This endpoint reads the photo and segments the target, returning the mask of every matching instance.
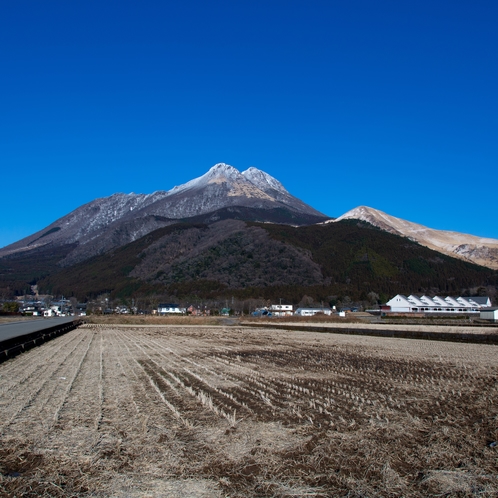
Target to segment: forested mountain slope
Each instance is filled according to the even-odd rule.
[[[320,299],[343,294],[359,299],[370,292],[389,295],[401,292],[436,292],[444,294],[461,293],[463,289],[484,285],[496,285],[498,281],[497,272],[443,255],[402,237],[387,233],[363,222],[347,221],[332,224],[296,227],[228,220],[207,224],[176,224],[157,230],[134,242],[103,255],[61,270],[39,281],[39,287],[53,293],[75,294],[80,298],[109,291],[118,297],[161,292],[181,297],[193,295],[211,297],[230,294],[245,297],[285,298],[297,302],[305,292]]]

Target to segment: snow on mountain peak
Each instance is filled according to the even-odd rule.
[[[380,211],[370,207],[366,206],[359,206],[347,212],[336,219],[335,221],[339,221],[345,219],[360,219],[364,221],[368,221],[368,216],[376,213],[380,213],[385,214]]]
[[[262,190],[266,191],[269,189],[275,190],[282,193],[288,194],[287,190],[283,186],[280,182],[270,175],[254,167],[250,167],[245,171],[241,174],[249,181]]]
[[[179,186],[176,186],[169,192],[174,194],[194,188],[199,188],[211,183],[216,183],[224,181],[231,181],[240,179],[241,175],[237,169],[230,165],[223,163],[218,163],[209,169],[207,173],[184,184]]]
[[[239,171],[234,167],[225,163],[217,163],[208,170],[208,173],[212,172],[213,173],[222,174],[227,172],[232,173],[234,172],[239,173]]]
[[[210,178],[224,178],[232,180],[239,178],[241,174],[236,168],[230,165],[223,163],[218,163],[210,168],[208,172],[201,178],[205,177]]]
[[[253,186],[265,193],[270,193],[270,191],[278,192],[287,196],[290,195],[283,185],[273,177],[265,172],[252,166],[242,173],[234,167],[225,163],[217,163],[208,170],[205,174],[182,185],[176,186],[168,192],[174,194],[195,188],[200,188],[205,186],[210,183],[222,183],[222,182],[243,184],[247,182]]]

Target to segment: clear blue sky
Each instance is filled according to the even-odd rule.
[[[246,0],[233,1],[18,0],[0,2],[0,158],[2,185],[0,200],[0,247],[43,228],[86,202],[118,192],[148,193],[172,188],[204,173],[217,162],[227,162],[241,171],[253,165],[277,178],[294,195],[334,218],[361,204],[431,227],[498,238],[497,204],[498,164],[498,4],[497,0],[344,1]]]

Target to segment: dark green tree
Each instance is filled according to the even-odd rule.
[[[15,313],[19,312],[19,303],[10,301],[12,302],[4,302],[2,306],[2,311],[11,313]]]

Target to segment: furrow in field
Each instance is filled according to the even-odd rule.
[[[189,358],[181,355],[157,341],[151,340],[150,344],[154,346],[154,352],[164,359],[183,381],[188,385],[197,391],[205,393],[210,396],[214,403],[225,413],[230,413],[238,411],[239,415],[247,416],[246,411],[251,411],[244,403],[240,401],[230,392],[226,389],[227,382],[220,373],[214,371],[205,366],[193,361]],[[230,383],[230,388],[235,388],[236,384]],[[223,384],[223,388],[219,387]]]
[[[65,407],[66,403],[67,403],[75,382],[87,357],[89,351],[94,341],[95,334],[87,334],[89,338],[86,349],[82,353],[78,362],[73,369],[71,373],[70,379],[68,383],[63,396],[61,400],[57,405],[56,409],[53,416],[54,423],[57,423],[59,420],[61,412]]]
[[[135,341],[128,334],[127,336],[145,357],[140,363],[147,375],[149,376],[151,384],[158,390],[166,394],[166,398],[171,398],[175,400],[175,405],[180,406],[179,413],[186,413],[187,418],[193,417],[200,405],[204,408],[201,415],[197,414],[197,420],[205,422],[214,415],[225,417],[228,421],[232,421],[234,414],[225,412],[222,407],[217,406],[209,395],[202,390],[195,390],[190,384],[185,383],[177,371],[171,369],[171,364],[168,358],[160,352],[155,351],[147,341]],[[190,399],[186,398],[187,392],[190,396]]]
[[[281,396],[281,391],[268,379],[257,371],[239,361],[231,362],[224,361],[216,356],[207,356],[201,359],[197,355],[196,362],[203,361],[207,363],[203,367],[209,371],[218,371],[218,382],[222,379],[224,395],[231,397],[244,406],[259,420],[274,419],[288,421],[290,417],[298,422],[299,418],[289,407],[287,399]]]
[[[104,333],[101,331],[99,335],[99,365],[98,388],[98,404],[99,408],[98,413],[95,420],[95,426],[98,431],[103,417],[104,391]],[[112,344],[110,349],[112,352]]]
[[[58,400],[66,391],[68,381],[71,377],[71,373],[80,360],[80,356],[87,346],[88,338],[85,334],[78,334],[78,342],[68,344],[67,350],[63,350],[48,361],[50,366],[43,371],[43,376],[34,382],[24,383],[11,391],[12,401],[6,406],[2,408],[2,412],[6,415],[2,427],[3,431],[12,424],[11,431],[16,431],[19,426],[23,433],[39,426],[46,428],[52,424],[54,410],[54,406],[57,406]],[[33,349],[34,357],[36,359],[36,353]],[[76,334],[75,330],[69,334]]]
[[[124,343],[122,338],[116,330],[111,329],[107,331],[109,335],[109,340],[111,343],[111,349],[113,356],[109,361],[115,361],[121,372],[118,377],[123,381],[119,383],[126,385],[127,393],[134,408],[135,416],[147,417],[147,412],[143,403],[148,397],[147,393],[140,389],[141,385],[139,377],[135,371],[136,364],[132,357],[129,349]],[[110,386],[114,387],[113,383],[109,382]]]
[[[361,388],[363,372],[355,369],[358,365],[363,365],[363,359],[357,355],[354,359],[353,366],[337,366],[332,357],[327,351],[310,349],[302,351],[293,358],[289,351],[265,350],[234,352],[230,355],[225,354],[217,355],[215,359],[230,368],[240,370],[234,375],[238,376],[244,371],[250,382],[263,390],[267,399],[275,405],[274,399],[279,398],[281,393],[285,393],[286,404],[295,412],[297,407],[300,412],[318,411],[319,415],[331,415],[339,413],[364,419],[377,414],[379,410],[384,411],[396,410],[405,406],[406,402],[397,395],[396,379],[388,379],[380,373],[376,382],[383,391],[389,390],[393,394],[387,396]],[[254,364],[258,362],[265,366],[264,370],[285,376],[282,381],[276,378],[264,379],[254,368]],[[321,365],[322,373],[313,367],[317,363]],[[285,368],[291,364],[293,368],[288,374]],[[296,372],[303,372],[303,377],[297,376]]]
[[[207,357],[203,360],[212,362],[212,367],[209,363],[209,370],[218,370],[220,373],[219,377],[223,377],[223,396],[235,399],[238,402],[234,405],[234,409],[237,409],[237,405],[241,405],[246,408],[255,419],[262,420],[274,418],[277,414],[277,409],[283,405],[273,397],[273,404],[271,394],[265,390],[262,382],[258,385],[251,381],[250,377],[254,374],[254,371],[246,368],[242,369],[239,365],[230,366],[223,362],[219,363],[211,358]]]
[[[137,411],[143,414],[147,418],[156,415],[155,410],[157,402],[157,394],[146,388],[148,380],[144,375],[142,367],[138,363],[134,354],[135,349],[128,339],[119,331],[111,330],[114,334],[115,342],[120,351],[120,358],[123,365],[123,369],[125,373],[125,377],[129,380],[134,402]]]
[[[70,376],[67,377],[67,381],[63,395],[59,398],[57,404],[53,403],[51,407],[52,413],[50,430],[46,437],[44,444],[51,452],[58,452],[75,462],[79,460],[85,461],[91,457],[90,449],[98,439],[96,428],[96,421],[100,417],[101,409],[99,392],[101,388],[100,379],[100,360],[102,352],[102,344],[101,333],[90,329],[84,329],[86,337],[86,348],[79,352],[78,361],[74,363]]]
[[[0,397],[3,397],[9,390],[33,377],[38,377],[43,376],[43,369],[49,367],[52,361],[52,358],[62,350],[67,348],[70,343],[78,341],[78,336],[74,334],[66,334],[44,344],[44,348],[39,347],[24,353],[13,359],[0,365],[0,374],[2,382],[0,389]]]
[[[331,395],[322,389],[320,381],[313,378],[301,378],[294,376],[295,383],[279,379],[275,377],[283,369],[278,365],[274,365],[266,358],[265,367],[262,371],[271,372],[271,376],[267,377],[254,369],[254,361],[245,362],[247,355],[235,353],[233,357],[229,358],[225,355],[217,355],[211,358],[218,364],[220,369],[225,369],[225,376],[238,385],[239,392],[233,394],[239,399],[244,399],[251,409],[264,417],[264,411],[268,417],[277,418],[287,423],[318,421],[322,423],[334,424],[337,420],[341,421],[344,417],[355,420],[368,418],[371,414],[368,413],[368,405],[363,405],[364,401],[348,389],[340,390],[334,390]],[[301,363],[299,369],[309,375],[306,363]],[[263,359],[267,356],[260,352],[256,356]]]
[[[102,432],[111,432],[115,435],[124,434],[133,431],[133,427],[141,427],[150,414],[149,405],[144,403],[144,395],[140,394],[137,398],[132,386],[143,379],[135,371],[138,365],[133,361],[129,350],[123,345],[123,337],[114,330],[103,330],[105,353],[103,360],[103,373],[102,418],[98,428]]]
[[[192,411],[181,395],[157,373],[157,367],[149,365],[150,360],[148,356],[134,338],[125,333],[120,333],[120,337],[126,349],[128,350],[130,359],[134,364],[132,368],[137,378],[137,381],[141,391],[145,393],[148,400],[148,408],[154,416],[162,418],[162,423],[171,423],[172,419],[187,427],[194,425],[188,418],[188,412]],[[161,406],[167,406],[167,411],[165,412]]]
[[[96,331],[96,338],[81,372],[81,380],[86,379],[86,384],[94,383],[90,395],[94,400],[87,400],[94,407],[87,411],[83,424],[71,428],[64,426],[64,433],[70,436],[65,438],[64,445],[71,444],[64,450],[70,454],[80,445],[78,438],[84,441],[84,448],[78,449],[77,454],[86,454],[94,466],[106,471],[118,471],[129,468],[133,463],[147,448],[143,441],[143,416],[138,412],[131,390],[126,360],[122,356],[129,354],[121,346],[114,331],[99,327]],[[73,412],[70,401],[63,407],[67,415]],[[85,365],[94,370],[91,375],[87,375]],[[75,381],[73,394],[77,394],[79,387]],[[58,425],[62,426],[64,421],[62,414]],[[75,441],[70,441],[72,435]]]
[[[193,391],[198,399],[204,404],[208,404],[215,413],[222,414],[225,418],[231,422],[235,419],[235,415],[240,416],[247,417],[250,411],[246,405],[235,398],[234,395],[219,387],[220,383],[225,384],[221,375],[193,361],[186,356],[183,356],[169,347],[166,347],[159,342],[151,339],[149,342],[149,349],[168,363],[170,367],[175,373],[177,382],[179,381],[184,387]]]
[[[89,429],[93,429],[100,414],[101,356],[102,334],[97,332],[87,331],[90,340],[86,353],[82,355],[77,367],[74,371],[68,384],[67,393],[66,397],[60,405],[54,417],[57,422],[58,430],[72,431],[76,428],[80,429],[84,428]]]

